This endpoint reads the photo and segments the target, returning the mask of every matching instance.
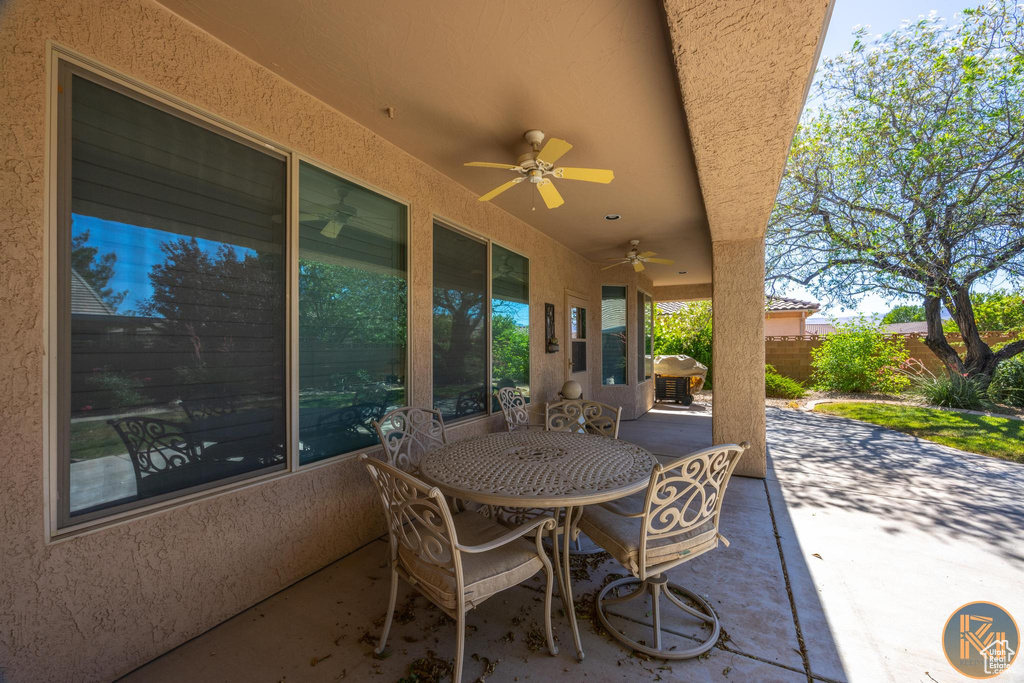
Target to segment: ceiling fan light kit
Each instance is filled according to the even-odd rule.
[[[502,169],[514,171],[520,175],[479,197],[479,201],[488,201],[525,180],[536,186],[547,208],[554,209],[564,204],[564,200],[551,178],[608,184],[615,178],[612,170],[568,167],[554,167],[555,162],[572,148],[572,144],[557,138],[549,138],[544,143],[545,135],[541,130],[529,130],[523,135],[533,150],[519,156],[516,164],[505,164],[490,162],[467,162],[465,166]]]

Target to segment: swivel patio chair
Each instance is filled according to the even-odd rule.
[[[379,420],[371,422],[379,437],[386,454],[388,463],[406,472],[417,473],[422,456],[447,443],[447,436],[441,412],[437,410],[412,407],[402,407],[388,413]]]
[[[528,405],[522,391],[516,387],[503,387],[497,391],[498,402],[505,419],[509,433],[518,429],[528,429],[530,426]]]
[[[669,581],[665,572],[717,547],[720,541],[728,547],[728,542],[719,532],[721,506],[726,487],[739,459],[750,446],[747,442],[715,446],[683,457],[667,465],[657,464],[654,468],[646,493],[633,495],[609,505],[585,507],[577,527],[607,551],[634,576],[610,582],[597,597],[597,610],[600,621],[611,635],[634,650],[653,657],[668,659],[688,659],[706,652],[717,642],[721,628],[718,616],[709,602],[695,593]],[[631,639],[612,625],[605,612],[606,606],[624,603],[651,594],[654,642],[652,647]],[[662,620],[660,599],[662,595],[674,606],[710,627],[709,636],[691,648],[667,649],[662,646]],[[623,586],[637,586],[627,594],[619,596],[616,591]],[[683,595],[698,607],[689,605],[677,596]]]
[[[622,408],[594,401],[577,399],[547,403],[545,409],[545,429],[549,431],[562,431],[594,434],[618,439],[619,426]]]
[[[395,609],[399,577],[405,580],[456,622],[456,649],[453,680],[459,682],[462,676],[466,613],[497,593],[521,584],[543,569],[546,575],[544,611],[547,642],[550,654],[558,654],[551,629],[552,567],[542,547],[541,538],[556,524],[552,517],[538,517],[512,531],[475,512],[465,511],[453,514],[439,490],[388,464],[377,461],[363,454],[361,458],[370,474],[382,502],[389,533],[391,584],[388,609],[381,637],[375,652],[380,655],[385,647]],[[532,543],[522,537],[532,533],[534,538]]]

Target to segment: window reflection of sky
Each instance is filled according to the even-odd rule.
[[[492,299],[492,309],[494,317],[499,315],[511,317],[518,326],[525,327],[529,327],[529,305],[524,303],[500,299]]]
[[[116,312],[121,315],[137,314],[139,305],[153,295],[153,289],[149,276],[153,267],[164,262],[165,258],[161,245],[183,239],[190,239],[187,235],[113,221],[72,213],[72,238],[88,231],[89,237],[85,245],[97,249],[96,262],[105,254],[112,252],[117,255],[113,275],[106,285],[116,293],[127,291],[127,295]],[[196,237],[195,241],[203,251],[212,255],[225,243]],[[232,245],[239,260],[257,253],[253,249]]]

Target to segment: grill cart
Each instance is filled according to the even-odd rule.
[[[692,404],[694,396],[703,386],[707,372],[707,368],[689,356],[680,355],[676,356],[655,356],[654,361],[656,401],[672,401],[687,406]]]

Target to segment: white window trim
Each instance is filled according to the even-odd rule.
[[[635,291],[651,299],[651,303],[649,307],[644,301],[644,316],[650,316],[650,320],[646,322],[644,335],[637,340],[638,344],[638,359],[642,348],[646,357],[646,337],[649,332],[652,342],[652,350],[651,354],[652,364],[652,372],[651,377],[645,377],[646,373],[646,364],[643,370],[639,366],[636,368],[637,378],[637,386],[654,380],[653,364],[654,328],[654,314],[653,310],[655,303],[653,295],[641,287],[637,286]],[[637,314],[637,318],[639,318],[640,311],[638,309]]]

